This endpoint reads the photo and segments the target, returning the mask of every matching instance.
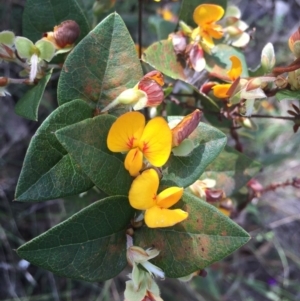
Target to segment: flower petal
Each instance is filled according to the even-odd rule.
[[[239,58],[235,56],[231,56],[230,59],[232,63],[232,67],[231,68],[227,73],[233,82],[234,81],[241,75],[242,71],[242,66],[241,62]]]
[[[150,262],[148,261],[144,261],[146,262],[142,262],[141,265],[152,275],[154,275],[162,279],[164,279],[165,275],[162,269],[161,269]]]
[[[193,18],[196,24],[200,25],[201,26],[215,22],[219,20],[223,17],[224,13],[224,9],[221,6],[212,4],[202,4],[198,6],[197,6],[193,14]]]
[[[201,29],[200,34],[202,38],[201,42],[201,46],[203,47],[206,52],[209,52],[205,50],[209,50],[215,46],[214,42],[212,38],[207,32],[207,31],[202,30]]]
[[[230,90],[231,84],[218,84],[212,87],[213,91],[213,93],[216,97],[221,98],[228,98],[229,95],[227,95],[229,88]]]
[[[137,88],[143,91],[147,94],[147,99],[148,97],[146,104],[147,107],[155,107],[159,105],[160,105],[164,98],[164,93],[162,88],[155,80],[148,78],[143,78],[139,83]]]
[[[40,53],[39,58],[46,60],[48,62],[50,62],[53,57],[54,57],[55,53],[55,48],[53,44],[51,42],[41,39],[42,40],[38,40],[35,44],[35,46],[39,49]]]
[[[182,196],[183,192],[183,188],[179,187],[169,187],[161,192],[157,197],[157,205],[160,207],[164,208],[168,208],[172,206],[179,201]]]
[[[19,56],[22,58],[30,59],[31,55],[35,53],[36,49],[36,48],[33,43],[33,42],[28,39],[24,37],[19,36],[15,38],[15,46]]]
[[[141,137],[139,147],[148,161],[153,165],[157,167],[160,167],[165,164],[168,159],[170,155],[172,143],[172,134],[170,129],[166,121],[161,117],[155,117],[148,122]]]
[[[139,112],[128,112],[118,118],[112,125],[108,134],[107,141],[107,145],[110,151],[115,152],[122,152],[130,150],[132,148],[136,147],[139,140],[142,135],[145,125],[145,119],[144,115]]]
[[[223,29],[221,25],[213,24],[215,25],[212,25],[206,28],[207,32],[212,38],[219,39],[223,37]]]
[[[176,209],[172,210],[158,207],[159,206],[155,206],[151,208],[146,210],[145,215],[145,221],[146,225],[150,228],[167,227],[173,226],[174,225],[184,220],[188,217],[188,213],[180,209]]]
[[[143,166],[143,153],[137,148],[133,148],[135,149],[131,149],[126,156],[124,163],[125,169],[128,170],[131,176],[137,176],[142,168]]]
[[[137,176],[133,182],[129,191],[129,200],[130,204],[133,208],[141,210],[145,210],[152,207],[156,204],[156,195],[159,184],[159,178],[157,172],[153,169],[149,169],[144,171],[141,175]]]

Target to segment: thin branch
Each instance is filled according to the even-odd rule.
[[[277,119],[286,120],[295,121],[297,118],[289,116],[277,116],[271,115],[257,114],[253,114],[250,116],[246,116],[238,113],[234,113],[230,116],[241,117],[243,117],[251,119],[252,118],[264,118]],[[196,106],[191,106],[184,103],[180,103],[179,105],[185,108],[194,109],[200,109],[204,112],[214,115],[222,115],[222,113],[203,109]],[[191,94],[179,93],[178,93],[172,93],[169,95],[178,96],[182,96],[198,98],[194,96],[196,95]]]
[[[142,18],[143,4],[143,0],[139,0],[138,13],[138,36],[139,52],[139,58],[141,58],[142,54]]]

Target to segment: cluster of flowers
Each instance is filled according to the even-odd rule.
[[[224,38],[225,41],[236,47],[244,47],[250,40],[250,35],[244,31],[248,29],[248,25],[240,19],[241,14],[238,8],[234,6],[230,6],[225,13],[224,9],[221,6],[213,4],[201,4],[194,9],[193,20],[198,26],[193,29],[182,21],[180,21],[181,30],[178,32],[169,36],[172,40],[175,52],[185,57],[188,63],[195,71],[200,72],[205,68],[205,63],[204,52],[211,54],[215,46],[214,39],[219,39]],[[218,24],[216,22],[220,21],[224,16],[224,25]]]
[[[129,202],[132,207],[143,212],[145,224],[150,228],[169,227],[181,222],[188,218],[188,213],[180,209],[168,209],[179,201],[183,194],[183,187],[169,187],[158,193],[160,181],[160,170],[167,162],[172,151],[176,153],[186,155],[192,151],[194,147],[193,143],[187,143],[191,134],[200,123],[201,113],[198,109],[194,112],[169,125],[163,117],[155,117],[146,123],[146,119],[142,113],[135,111],[128,112],[122,115],[112,124],[107,137],[107,146],[110,151],[125,153],[124,167],[134,179],[129,190]],[[148,261],[158,255],[159,251],[155,249],[144,250],[139,247],[133,245],[131,236],[127,236],[127,258],[133,269],[129,279],[126,283],[125,300],[129,301],[154,300],[160,301],[158,286],[153,279],[153,275],[164,278],[163,271]],[[162,88],[164,84],[163,75],[157,71],[151,71],[145,75],[135,87],[124,91],[101,112],[106,112],[115,106],[120,104],[129,106],[135,109],[159,106],[165,97]]]
[[[10,62],[14,62],[25,68],[21,71],[20,76],[29,77],[28,82],[24,81],[22,83],[32,84],[36,78],[40,79],[44,76],[47,69],[47,65],[46,62],[50,62],[55,55],[62,53],[69,52],[73,47],[75,42],[79,36],[80,32],[78,24],[72,20],[63,21],[60,25],[54,27],[53,31],[45,33],[41,39],[34,43],[27,38],[21,36],[17,36],[11,31],[4,31],[0,32],[0,61]],[[6,86],[11,83],[12,83],[10,79],[2,77],[0,81],[0,97],[9,94],[6,90]]]
[[[172,150],[178,148],[183,141],[187,138],[197,126],[200,120],[200,111],[196,110],[191,114],[187,116],[172,129],[165,119],[161,117],[155,117],[147,123],[143,114],[135,111],[125,113],[118,118],[112,125],[108,134],[107,141],[108,149],[113,152],[117,152],[126,153],[124,164],[125,168],[134,179],[129,192],[129,201],[132,207],[139,210],[145,211],[145,222],[147,226],[151,228],[172,226],[184,220],[188,217],[188,213],[180,209],[168,209],[178,202],[182,196],[183,192],[183,187],[170,187],[157,194],[160,180],[159,170],[168,160]],[[140,82],[134,88],[126,90],[119,95],[111,104],[129,104],[135,108],[137,107],[156,106],[162,102],[163,98],[163,92],[158,103],[157,93],[148,93],[148,88],[156,86],[157,90],[161,89],[163,82],[162,74],[156,71],[152,71],[144,76]],[[145,89],[144,82],[148,82],[147,89]],[[106,111],[112,106],[110,105],[102,111]],[[193,146],[190,146],[188,152],[192,151]]]

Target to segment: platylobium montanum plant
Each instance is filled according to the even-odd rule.
[[[150,44],[140,60],[133,41],[120,15],[114,11],[97,23],[97,17],[112,8],[116,1],[95,2],[92,31],[83,12],[75,0],[67,7],[59,3],[68,13],[69,18],[57,18],[57,23],[39,18],[51,9],[50,4],[34,5],[34,0],[27,0],[24,15],[24,36],[16,36],[12,31],[0,32],[0,59],[8,63],[18,63],[22,68],[19,79],[0,77],[0,96],[6,96],[13,84],[24,84],[32,87],[19,101],[15,109],[17,114],[32,120],[37,120],[39,103],[53,72],[59,77],[57,88],[58,107],[43,122],[30,142],[17,186],[15,200],[21,202],[39,202],[81,194],[92,189],[98,192],[98,200],[17,249],[17,254],[31,263],[61,276],[93,282],[106,280],[115,277],[127,266],[131,268],[124,295],[124,301],[162,300],[156,279],[175,278],[186,281],[199,274],[211,264],[222,259],[247,243],[251,236],[231,219],[236,214],[240,200],[234,195],[260,170],[260,164],[226,145],[227,136],[215,126],[217,121],[205,112],[211,111],[225,119],[232,134],[239,127],[254,127],[250,117],[268,97],[275,95],[280,99],[285,95],[299,95],[300,86],[298,76],[300,35],[298,31],[291,36],[289,45],[296,58],[288,67],[275,67],[275,56],[272,44],[267,44],[262,51],[261,64],[255,73],[249,71],[242,50],[249,43],[251,32],[237,7],[227,6],[226,1],[182,1],[177,31],[171,30],[167,39]],[[184,84],[200,102],[191,105],[183,99],[177,100],[171,97]],[[289,110],[295,133],[299,127],[300,108],[293,104],[293,110]],[[39,29],[34,31],[29,20],[40,24]],[[179,115],[174,108],[185,107]],[[210,123],[200,121],[203,115]]]

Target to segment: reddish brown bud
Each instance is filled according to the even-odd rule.
[[[7,86],[8,82],[8,78],[6,77],[0,77],[0,87],[3,87]]]
[[[219,203],[225,196],[225,194],[223,190],[219,189],[206,189],[205,192],[206,196],[206,200],[208,203],[215,204]]]
[[[138,89],[146,93],[148,98],[145,106],[148,107],[154,107],[160,105],[164,98],[164,93],[162,88],[155,80],[145,77],[138,83]]]
[[[200,121],[202,114],[203,113],[199,110],[197,108],[194,112],[184,117],[172,130],[172,147],[178,146],[185,139],[196,129]]]
[[[54,27],[53,32],[50,32],[44,33],[43,37],[57,45],[58,48],[63,48],[68,47],[75,43],[80,34],[80,30],[79,26],[75,21],[71,20],[68,20],[64,21],[60,24]]]
[[[255,196],[259,197],[263,191],[264,189],[262,185],[255,179],[251,179],[247,184],[246,186],[250,188],[253,192],[255,195]]]

